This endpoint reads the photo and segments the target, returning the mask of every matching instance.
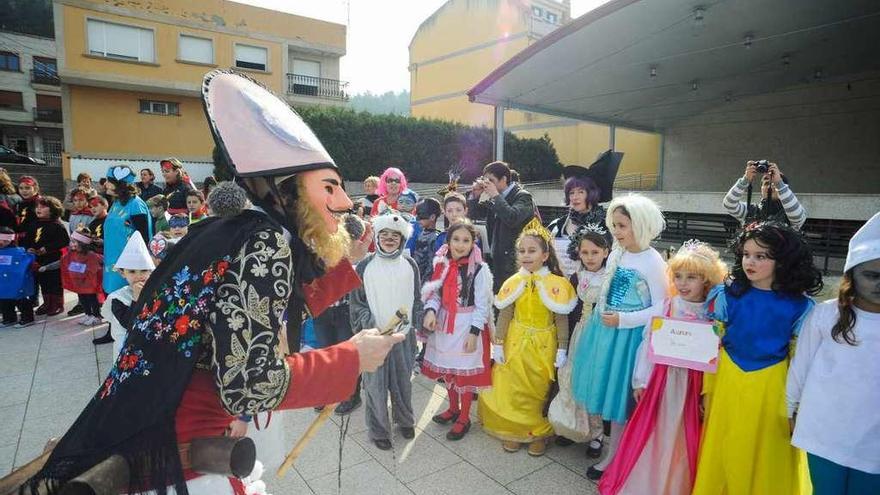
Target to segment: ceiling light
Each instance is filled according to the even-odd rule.
[[[729,103],[732,102],[733,98],[732,94],[731,92],[727,92],[726,94],[725,92],[725,101]]]
[[[752,34],[746,34],[744,38],[743,45],[746,49],[750,49],[753,43],[754,38]]]
[[[695,79],[695,80],[692,81],[691,86],[691,90],[693,91],[697,91],[698,89],[698,83],[699,81]]]
[[[657,76],[657,68],[656,66],[652,66],[651,68],[650,66],[650,71],[649,76],[652,78],[656,78]]]
[[[791,62],[791,56],[788,54],[784,54],[782,57],[782,65],[785,66],[789,66]]]

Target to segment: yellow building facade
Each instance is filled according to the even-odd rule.
[[[200,97],[202,77],[214,68],[234,68],[259,81],[294,105],[344,105],[348,101],[344,83],[339,80],[339,59],[346,51],[346,27],[342,25],[222,0],[54,0],[54,17],[65,132],[65,176],[69,178],[82,171],[103,175],[108,161],[138,166],[172,155],[182,159],[196,180],[209,173],[213,143],[205,118]]]
[[[516,54],[570,20],[570,4],[553,0],[449,0],[418,27],[409,47],[411,108],[411,116],[454,121],[470,125],[493,127],[494,123],[494,107],[469,102],[466,92],[493,70]],[[547,134],[551,139],[562,164],[590,164],[598,154],[612,146],[625,154],[618,177],[646,187],[653,187],[660,161],[661,136],[644,132],[515,110],[506,110],[504,117],[504,128],[522,137],[537,138]]]

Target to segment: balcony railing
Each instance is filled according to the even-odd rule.
[[[57,73],[50,71],[38,69],[31,69],[31,83],[50,85],[60,85],[60,79]]]
[[[62,123],[62,111],[59,109],[44,109],[33,107],[33,113],[34,121],[49,122]]]
[[[346,91],[348,82],[324,78],[287,73],[287,93],[290,94],[345,101],[349,101],[349,96]]]

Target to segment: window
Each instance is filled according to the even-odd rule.
[[[0,51],[0,70],[15,71],[20,71],[20,60],[19,55],[10,52]]]
[[[88,19],[87,23],[88,29],[88,48],[90,54],[110,58],[151,63],[155,61],[154,52],[154,32],[149,29],[106,22],[92,19]]]
[[[293,64],[293,82],[294,86],[293,91],[296,94],[308,95],[313,96],[318,96],[318,92],[321,72],[321,66],[319,62],[298,59],[294,59]]]
[[[534,6],[533,5],[532,10],[534,15],[540,18],[541,17],[543,17],[543,11],[540,7]]]
[[[169,102],[146,100],[139,100],[139,113],[161,115],[168,115],[179,116],[179,104],[175,102]]]
[[[235,66],[239,68],[244,68],[264,71],[268,71],[268,52],[267,48],[249,45],[235,44]]]
[[[23,110],[23,96],[21,92],[5,91],[0,91],[0,109]]]
[[[53,58],[37,57],[35,56],[33,61],[35,74],[36,73],[43,76],[52,77],[57,77],[57,61]]]
[[[179,59],[183,61],[210,64],[214,64],[213,43],[211,39],[197,37],[181,34],[179,37]]]
[[[557,14],[549,12],[547,12],[546,15],[546,20],[550,23],[555,24],[558,22],[558,18]]]

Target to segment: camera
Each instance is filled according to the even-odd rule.
[[[760,160],[756,160],[756,171],[761,174],[765,174],[768,173],[770,164],[769,164],[768,160],[764,159]]]

